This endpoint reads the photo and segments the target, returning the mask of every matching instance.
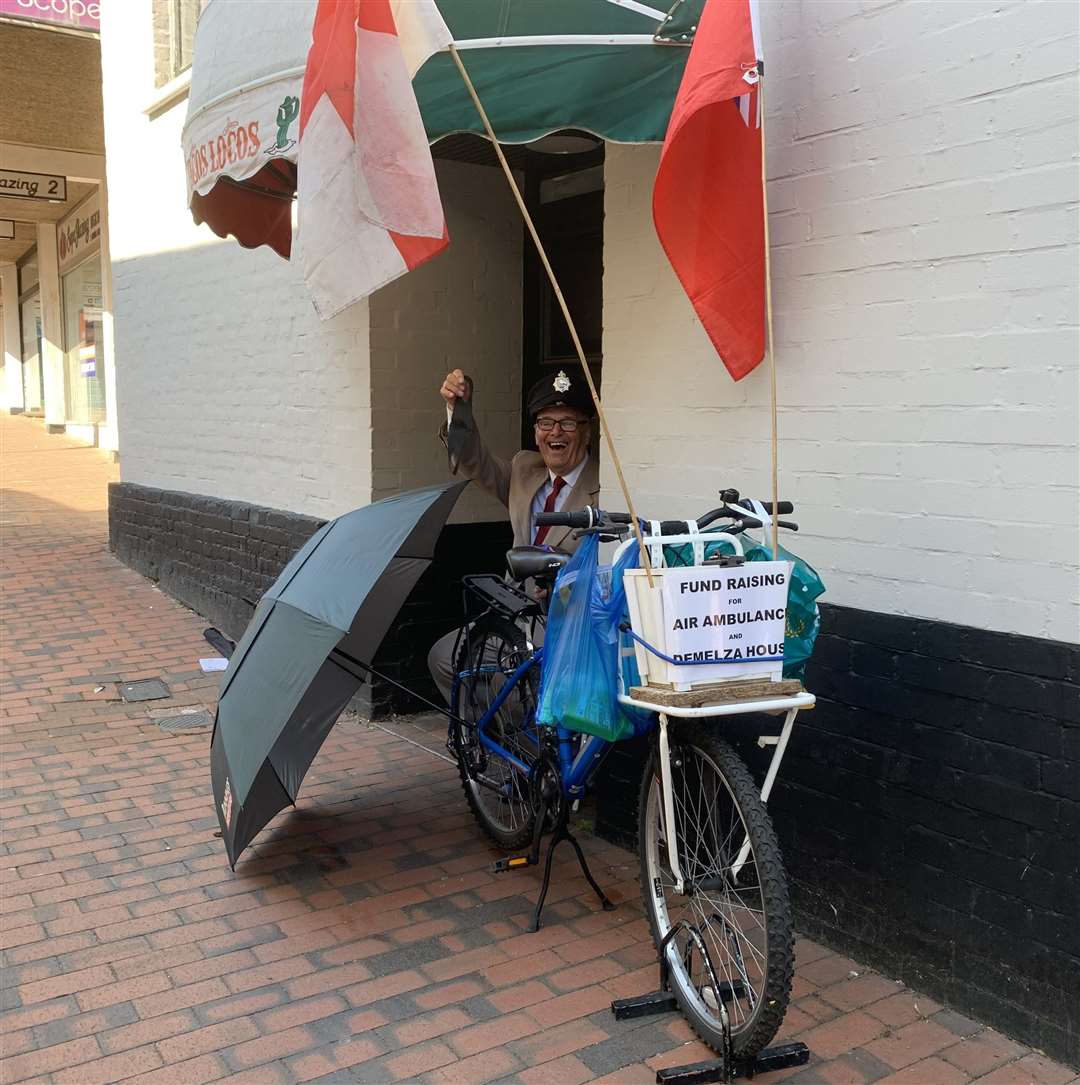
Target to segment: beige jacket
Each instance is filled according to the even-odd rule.
[[[532,501],[540,487],[548,481],[549,473],[538,451],[520,450],[509,461],[492,454],[483,441],[467,403],[462,411],[460,400],[454,411],[455,440],[448,443],[446,422],[441,428],[439,436],[449,450],[451,472],[477,481],[508,508],[513,531],[513,546],[531,544],[530,519]],[[588,505],[597,505],[600,487],[598,462],[591,452],[581,474],[559,511],[577,511]],[[573,553],[578,544],[571,529],[551,528],[544,543]]]

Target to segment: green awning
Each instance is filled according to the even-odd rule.
[[[523,144],[565,127],[588,131],[613,142],[662,142],[703,0],[681,0],[672,7],[664,0],[662,8],[636,0],[438,0],[438,5],[501,142]],[[432,56],[413,80],[428,135],[432,142],[456,132],[483,133],[483,126],[449,54]]]
[[[705,0],[456,0],[436,0],[501,143],[528,143],[559,130],[584,130],[610,142],[662,142]],[[201,13],[197,32],[187,117],[182,137],[190,205],[196,222],[204,222],[220,236],[234,235],[246,248],[267,244],[287,259],[292,246],[290,200],[295,190],[299,152],[298,117],[316,0],[276,0],[259,3],[212,0]],[[455,133],[484,134],[483,126],[450,54],[440,52],[420,68],[413,82],[428,137],[432,143]]]

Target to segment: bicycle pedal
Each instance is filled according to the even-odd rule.
[[[499,873],[526,867],[532,864],[528,856],[519,856],[500,859],[494,862],[492,868],[492,873]]]

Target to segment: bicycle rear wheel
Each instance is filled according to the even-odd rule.
[[[506,849],[519,848],[530,842],[537,813],[533,805],[529,776],[496,752],[481,745],[476,725],[487,712],[514,672],[531,654],[525,635],[512,621],[491,615],[476,623],[462,644],[455,666],[456,673],[466,673],[459,686],[458,713],[469,725],[451,724],[464,794],[471,811],[490,838]],[[539,753],[535,714],[539,677],[535,666],[524,673],[484,730],[486,735],[531,769],[535,764]]]
[[[666,947],[671,988],[686,1018],[702,1040],[719,1052],[723,1044],[720,1001],[727,1009],[733,1053],[749,1057],[764,1048],[777,1032],[788,1006],[793,975],[794,945],[792,917],[784,869],[774,830],[753,778],[735,751],[706,725],[685,722],[672,731],[671,759],[678,857],[686,892],[677,895],[668,856],[658,752],[654,747],[643,776],[639,810],[639,848],[643,899],[658,953],[665,938],[677,927]]]

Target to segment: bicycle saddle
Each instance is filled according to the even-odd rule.
[[[558,572],[570,559],[570,554],[548,547],[525,545],[514,547],[508,551],[506,557],[508,569],[512,578],[519,582],[532,578],[553,579]]]

